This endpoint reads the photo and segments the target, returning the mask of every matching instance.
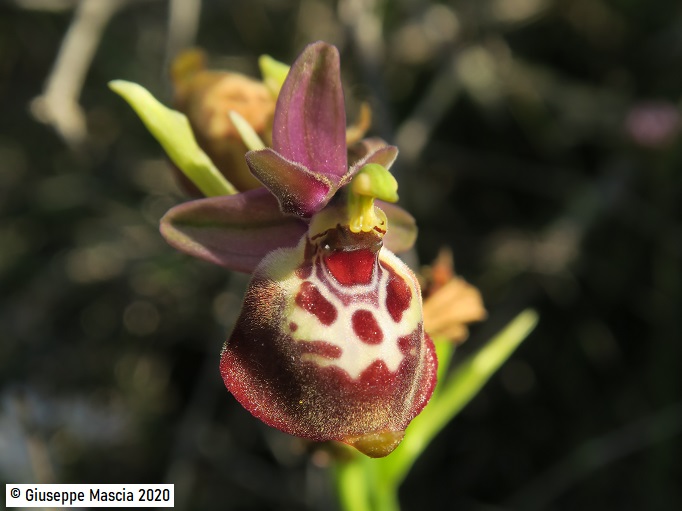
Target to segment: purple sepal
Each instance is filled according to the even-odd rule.
[[[277,201],[267,189],[260,188],[235,195],[214,197],[187,202],[174,207],[168,211],[161,221],[160,231],[169,244],[182,252],[231,269],[248,273],[252,272],[265,255],[279,248],[295,246],[307,230],[307,224],[297,218],[282,215]]]
[[[343,91],[340,76],[340,62],[338,50],[333,46],[320,41],[307,46],[293,64],[280,92],[277,103],[273,124],[273,149],[287,159],[302,165],[316,173],[325,175],[333,182],[337,182],[347,172],[346,135],[346,122]]]

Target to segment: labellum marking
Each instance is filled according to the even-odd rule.
[[[291,333],[292,340],[303,343],[322,342],[339,348],[341,355],[332,359],[323,355],[306,353],[304,359],[323,367],[334,366],[346,372],[350,378],[357,379],[375,362],[379,361],[391,372],[397,371],[405,355],[400,346],[400,340],[414,332],[421,319],[419,304],[414,298],[406,281],[410,276],[398,274],[393,254],[383,249],[377,254],[364,249],[333,254],[318,254],[313,257],[312,266],[322,265],[335,278],[329,279],[320,278],[326,271],[301,272],[293,271],[285,287],[297,289],[288,295],[296,297],[288,307],[287,321],[296,323],[299,327]],[[355,267],[341,269],[340,262],[358,261]],[[373,259],[370,267],[368,254]],[[307,280],[300,277],[309,273]]]
[[[368,284],[372,277],[376,256],[369,250],[354,250],[352,251],[336,251],[324,258],[324,262],[328,270],[337,281],[344,286],[351,286],[357,284]]]
[[[337,317],[337,313],[336,309],[320,292],[317,287],[309,281],[304,281],[301,285],[295,299],[296,305],[316,316],[323,325],[328,326],[334,323]]]
[[[412,301],[412,293],[404,278],[397,277],[392,275],[388,283],[386,296],[385,305],[389,312],[392,319],[396,322],[401,322],[403,313],[410,308]]]
[[[222,354],[221,371],[227,387],[246,409],[269,425],[295,435],[315,440],[339,440],[354,446],[370,456],[385,456],[396,446],[408,424],[424,406],[433,391],[437,366],[433,344],[423,330],[420,293],[415,276],[397,257],[374,242],[374,233],[354,234],[347,239],[345,227],[331,225],[327,236],[315,240],[314,233],[326,230],[311,230],[313,236],[303,236],[297,247],[279,249],[266,256],[254,273],[240,316]],[[367,283],[341,284],[324,262],[335,249],[345,252],[364,250],[373,254],[371,277]]]
[[[362,309],[355,312],[352,317],[352,323],[355,334],[364,342],[368,344],[379,344],[383,339],[383,334],[381,329],[371,311]]]

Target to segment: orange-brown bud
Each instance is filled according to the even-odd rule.
[[[188,117],[198,143],[218,168],[236,188],[242,191],[258,187],[262,184],[251,174],[244,158],[247,149],[228,115],[231,110],[241,115],[253,128],[258,135],[268,144],[271,138],[272,123],[275,106],[275,99],[263,83],[237,73],[208,70],[205,67],[205,56],[200,50],[190,50],[177,57],[172,66],[171,75],[175,91],[174,106]]]
[[[458,344],[464,342],[469,335],[468,324],[485,319],[487,315],[479,290],[475,287],[456,275],[454,271],[452,253],[446,249],[442,249],[433,265],[424,272],[428,282],[424,286],[424,296],[423,313],[425,330],[434,338],[444,338]]]

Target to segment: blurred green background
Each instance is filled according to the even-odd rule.
[[[541,315],[539,326],[478,397],[436,440],[406,480],[400,495],[404,509],[682,510],[682,121],[682,4],[677,0],[340,0],[199,1],[195,0],[13,0],[0,5],[0,478],[1,482],[175,483],[177,509],[334,509],[334,493],[326,474],[329,456],[255,421],[225,390],[218,371],[219,350],[236,317],[247,278],[174,252],[157,233],[159,216],[184,198],[169,172],[162,151],[129,107],[105,85],[116,77],[138,82],[169,104],[168,62],[182,48],[196,44],[208,50],[212,66],[257,75],[256,58],[263,52],[290,63],[305,44],[321,38],[340,47],[350,119],[363,99],[374,108],[373,133],[401,147],[395,170],[400,183],[401,203],[416,216],[421,231],[413,264],[428,264],[443,245],[453,248],[457,271],[482,290],[490,318],[476,327],[456,356],[477,349],[518,311],[533,306]]]

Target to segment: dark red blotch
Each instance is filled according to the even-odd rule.
[[[366,249],[361,250],[343,251],[335,251],[325,257],[325,264],[334,278],[342,285],[349,286],[360,284],[368,284],[371,280],[377,257],[375,253]]]
[[[412,293],[409,286],[392,268],[388,268],[390,275],[387,286],[386,307],[393,320],[396,322],[400,321],[405,310],[409,308],[412,298]]]
[[[303,282],[295,299],[295,303],[300,307],[314,315],[318,318],[321,323],[327,326],[332,324],[336,320],[337,312],[335,308],[320,292],[317,287],[309,282]]]
[[[368,344],[378,344],[382,342],[383,338],[383,333],[374,315],[368,310],[361,309],[353,313],[352,318],[352,326],[355,333],[360,340]]]

